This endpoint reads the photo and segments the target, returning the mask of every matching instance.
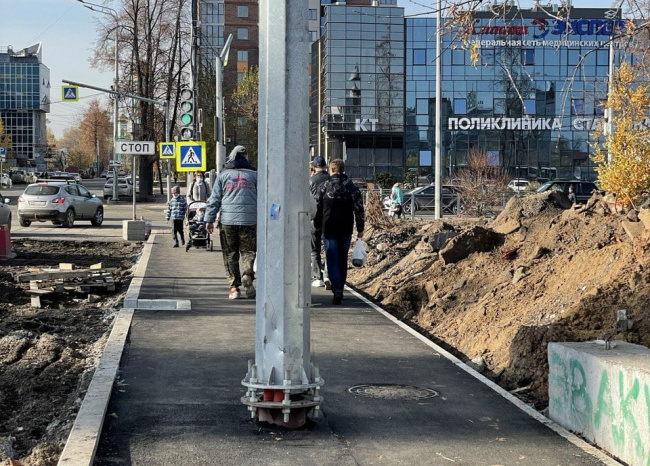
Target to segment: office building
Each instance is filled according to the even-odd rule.
[[[616,10],[572,8],[558,13],[560,6],[550,5],[544,9],[519,10],[510,5],[502,5],[494,11],[476,12],[469,33],[469,45],[464,47],[445,29],[442,63],[443,174],[453,176],[464,163],[471,148],[487,153],[491,163],[505,168],[512,177],[544,180],[552,177],[595,179],[591,130],[602,123],[607,94],[610,49],[607,45],[614,29],[625,29],[625,21],[613,18]],[[435,142],[435,52],[436,23],[435,18],[406,18],[406,136],[405,159],[407,168],[417,168],[420,176],[432,173]],[[555,19],[552,15],[572,19],[566,20]]]
[[[404,63],[405,45],[403,8],[387,6],[367,6],[370,2],[363,2],[366,6],[349,1],[348,5],[336,4],[323,6],[323,35],[312,46],[310,142],[314,152],[329,159],[340,158],[345,159],[347,175],[355,178],[374,179],[377,173],[389,172],[400,178],[404,176],[404,139],[405,123],[404,112],[405,82]]]
[[[46,115],[50,110],[50,69],[42,63],[42,48],[40,43],[17,51],[10,47],[0,48],[0,117],[4,124],[5,134],[11,137],[11,147],[8,151],[7,161],[9,166],[40,169],[44,169],[45,165],[44,159],[47,148]]]
[[[453,177],[472,149],[487,153],[491,164],[503,167],[511,176],[533,179],[560,177],[595,179],[592,130],[602,124],[606,99],[610,49],[607,45],[614,30],[625,30],[625,22],[617,18],[615,10],[574,8],[554,5],[523,10],[509,4],[490,5],[490,11],[476,11],[465,42],[458,39],[459,28],[444,28],[442,49],[442,151],[443,175]],[[323,6],[322,37],[312,48],[312,70],[320,70],[320,74],[312,72],[310,143],[314,154],[345,159],[351,176],[371,179],[379,172],[389,172],[403,180],[408,172],[423,177],[433,173],[435,145],[435,119],[436,19],[431,17],[403,18],[403,9],[390,6],[357,6],[349,2]],[[558,13],[569,20],[556,19]],[[615,65],[620,54],[615,51]]]

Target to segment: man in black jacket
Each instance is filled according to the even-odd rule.
[[[329,290],[331,286],[326,270],[324,271],[321,257],[322,235],[322,229],[320,226],[317,228],[312,221],[311,236],[311,257],[312,287],[319,287],[326,286]],[[313,159],[313,173],[310,179],[310,191],[315,200],[317,198],[318,190],[322,183],[328,180],[329,176],[324,158],[318,156]],[[323,281],[324,275],[325,271],[325,281]]]
[[[314,226],[322,228],[326,259],[333,296],[333,304],[340,304],[343,297],[343,289],[347,276],[347,260],[354,224],[356,223],[358,237],[362,237],[365,224],[365,218],[362,196],[356,185],[344,174],[345,168],[343,160],[338,159],[330,162],[329,167],[330,179],[322,183],[319,188],[316,199],[317,203],[317,212],[314,221]]]

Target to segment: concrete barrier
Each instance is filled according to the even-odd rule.
[[[551,419],[567,429],[582,435],[617,458],[632,466],[650,466],[650,350],[646,347],[613,340],[611,349],[606,349],[605,342],[565,343],[549,343],[548,348],[549,372],[549,415]]]

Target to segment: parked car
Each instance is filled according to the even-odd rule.
[[[0,176],[0,186],[5,187],[12,188],[13,184],[11,177],[6,173],[2,173]]]
[[[107,178],[108,173],[105,169],[101,174],[100,177],[105,178]]]
[[[555,191],[562,192],[566,195],[568,195],[570,186],[574,186],[574,191],[577,203],[586,203],[591,197],[594,191],[600,191],[594,182],[577,180],[555,179],[545,183],[536,190],[537,193],[542,193],[550,190]]]
[[[90,193],[87,188],[72,181],[43,181],[28,185],[18,200],[18,214],[20,225],[24,227],[30,226],[33,221],[42,221],[51,220],[54,225],[62,225],[69,228],[73,226],[75,220],[89,220],[93,226],[99,226],[103,223],[104,217],[103,202],[95,195]]]
[[[0,225],[7,225],[10,231],[11,229],[11,224],[12,214],[11,209],[8,205],[10,201],[9,198],[6,198],[0,194]]]
[[[432,184],[427,186],[418,187],[404,193],[404,200],[403,209],[404,213],[410,215],[411,211],[411,200],[412,194],[415,198],[415,210],[435,210],[435,185]],[[458,214],[458,202],[461,192],[460,187],[453,185],[443,185],[441,190],[442,198],[442,207],[443,213]],[[388,210],[390,206],[390,196],[386,196],[383,200],[383,207]]]
[[[14,184],[20,183],[24,183],[26,184],[35,182],[37,179],[34,172],[23,170],[10,170],[10,176]]]
[[[117,177],[118,185],[118,197],[132,197],[133,193],[133,189],[132,182],[130,177]],[[113,197],[113,187],[114,179],[115,178],[111,177],[106,180],[103,190],[104,199],[108,199]],[[139,192],[139,179],[137,183],[138,190],[135,192]]]
[[[529,181],[525,179],[514,179],[510,181],[510,182],[507,186],[510,190],[518,193],[521,192],[526,191],[529,185]]]
[[[47,180],[52,180],[73,181],[77,181],[75,174],[69,173],[67,172],[55,171],[53,172],[47,172]]]

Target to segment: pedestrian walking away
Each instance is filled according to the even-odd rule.
[[[402,211],[403,197],[403,192],[399,183],[395,183],[392,189],[390,198],[391,202],[389,214],[398,218],[401,218]]]
[[[333,294],[333,304],[341,304],[343,297],[343,290],[347,277],[347,260],[355,222],[359,239],[363,235],[365,223],[365,216],[362,197],[358,188],[345,174],[345,165],[343,160],[337,159],[330,162],[329,167],[330,178],[319,186],[317,197],[317,211],[314,223],[316,228],[320,227],[323,233],[326,261]]]
[[[229,299],[237,299],[241,297],[240,287],[243,286],[246,297],[255,299],[254,274],[253,265],[255,260],[256,250],[257,190],[257,172],[248,160],[248,154],[244,146],[237,145],[230,154],[223,169],[216,179],[206,209],[205,219],[207,231],[213,233],[217,216],[220,212],[220,221],[219,234],[226,272],[230,287]],[[242,261],[242,274],[240,270],[240,257]]]
[[[193,202],[195,201],[199,201],[206,202],[210,194],[208,185],[204,178],[203,172],[199,171],[195,171],[195,177],[190,186],[187,193],[188,199]]]
[[[569,186],[568,193],[568,199],[574,204],[576,204],[577,200],[573,186]]]
[[[313,287],[321,287],[325,286],[327,289],[331,289],[331,283],[321,257],[322,245],[322,228],[316,228],[312,218],[311,227],[311,275]],[[329,179],[329,175],[324,157],[317,156],[312,160],[313,172],[310,178],[310,191],[313,198],[316,199],[321,184]]]
[[[180,194],[180,186],[175,186],[171,188],[172,197],[168,204],[167,210],[165,218],[168,223],[171,219],[173,223],[173,233],[174,243],[173,247],[179,247],[178,237],[180,236],[180,239],[183,245],[185,245],[185,240],[183,228],[183,223],[187,208],[186,198]]]

